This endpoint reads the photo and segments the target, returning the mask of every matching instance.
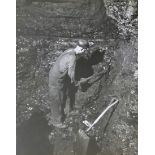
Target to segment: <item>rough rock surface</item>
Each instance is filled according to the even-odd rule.
[[[17,130],[17,154],[22,155],[27,155],[23,150],[29,150],[28,154],[38,155],[40,151],[36,151],[36,147],[42,145],[42,149],[50,152],[44,151],[44,155],[50,153],[51,149],[47,141],[49,133],[54,130],[48,126],[45,118],[48,113],[49,106],[48,95],[48,73],[57,58],[63,51],[69,47],[74,47],[78,38],[86,38],[90,41],[93,41],[97,46],[108,47],[102,63],[105,69],[109,64],[111,58],[111,70],[98,82],[89,88],[87,92],[78,92],[76,96],[76,105],[80,105],[80,117],[73,116],[68,120],[71,125],[85,128],[82,122],[83,118],[92,122],[108,104],[113,97],[119,98],[119,103],[115,110],[108,112],[105,116],[95,127],[90,134],[94,135],[100,149],[99,154],[118,155],[132,155],[137,154],[137,123],[138,114],[137,109],[138,103],[137,76],[137,24],[136,11],[132,12],[131,6],[136,10],[136,4],[132,5],[125,1],[103,0],[72,1],[63,0],[57,4],[51,0],[44,2],[34,1],[30,4],[25,4],[25,1],[17,0]],[[77,127],[69,127],[69,131],[57,132],[58,136],[60,133],[65,141],[64,143],[61,139],[62,145],[67,144],[62,149],[67,154],[73,150],[69,147],[72,142],[72,135],[69,134]],[[44,137],[47,144],[43,145],[42,138],[38,138],[40,134]],[[100,69],[100,65],[95,65],[94,70],[96,71]],[[44,113],[41,115],[35,115],[40,109]],[[37,136],[36,127],[40,128]],[[29,135],[29,139],[23,136],[20,135]],[[47,127],[41,129],[40,124]],[[32,146],[28,145],[29,141],[32,141]],[[31,130],[32,134],[26,134]],[[39,145],[33,145],[39,142]]]

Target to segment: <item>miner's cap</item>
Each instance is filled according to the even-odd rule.
[[[88,48],[89,48],[89,42],[86,40],[80,39],[78,42],[78,46],[79,46],[85,49]]]

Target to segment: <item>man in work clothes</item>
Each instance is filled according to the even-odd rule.
[[[69,49],[64,52],[64,53],[60,55],[54,65],[51,69],[49,73],[49,93],[51,108],[51,123],[56,127],[61,128],[65,128],[66,126],[67,125],[63,124],[65,118],[64,107],[65,109],[66,100],[67,96],[68,86],[73,85],[75,86],[77,83],[77,81],[75,81],[75,73],[76,61],[81,57],[87,57],[87,48],[89,48],[89,43],[85,40],[79,40],[78,45],[74,48]]]

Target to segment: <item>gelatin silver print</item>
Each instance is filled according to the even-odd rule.
[[[19,155],[138,155],[138,69],[138,0],[16,0],[16,91],[17,95],[16,102],[16,154]]]

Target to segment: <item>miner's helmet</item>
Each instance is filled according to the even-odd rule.
[[[81,39],[78,41],[78,46],[79,46],[85,49],[89,48],[89,42],[85,40]]]

